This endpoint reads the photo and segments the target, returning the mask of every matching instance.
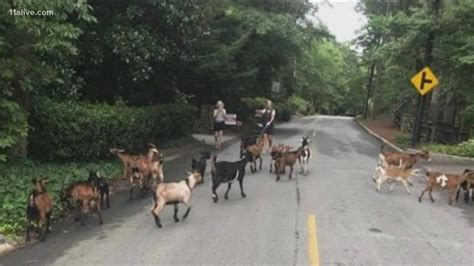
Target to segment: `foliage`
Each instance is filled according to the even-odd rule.
[[[124,105],[91,104],[86,102],[70,101],[56,102],[46,98],[38,98],[35,102],[30,119],[32,130],[29,136],[29,149],[31,157],[43,160],[87,160],[107,158],[111,156],[109,149],[113,147],[123,148],[130,152],[143,152],[146,144],[150,142],[159,145],[167,139],[174,139],[189,135],[192,128],[192,118],[196,110],[192,107],[182,103],[143,107],[128,107]]]
[[[432,152],[434,152],[448,154],[461,156],[474,158],[474,139],[470,139],[470,140],[460,143],[456,145],[441,145],[437,144],[429,145],[425,146],[424,148]]]
[[[406,149],[411,147],[411,135],[409,134],[404,133],[400,133],[395,136],[395,141],[397,145],[398,146],[403,149]]]
[[[361,111],[361,107],[364,84],[364,76],[362,67],[360,67],[356,54],[346,46],[338,44],[331,40],[324,41],[313,41],[300,60],[297,69],[297,94],[301,97],[308,100],[320,113],[337,114],[356,113]]]
[[[438,1],[416,0],[402,0],[394,2],[362,0],[359,7],[361,11],[368,16],[368,23],[360,32],[357,43],[363,50],[363,59],[367,66],[375,63],[374,88],[375,92],[370,96],[375,104],[374,115],[381,115],[391,113],[400,103],[404,103],[403,115],[414,116],[417,94],[409,82],[409,78],[424,66],[429,63],[440,81],[440,85],[433,94],[433,108],[428,112],[430,119],[437,117],[441,118],[441,122],[470,127],[474,120],[474,90],[472,90],[474,66],[473,46],[474,34],[474,1]],[[437,9],[436,3],[440,3]]]
[[[304,114],[305,115],[312,114],[314,111],[314,106],[308,101],[300,97],[294,95],[290,98],[288,100],[289,105],[291,106],[291,111],[292,109],[294,113]]]
[[[90,15],[91,7],[84,1],[76,1],[72,0],[56,1],[38,0],[40,1],[0,1],[0,8],[0,36],[0,90],[0,118],[7,123],[0,125],[0,133],[3,138],[0,149],[12,147],[25,139],[27,133],[26,126],[27,113],[29,109],[29,94],[34,93],[46,92],[52,95],[58,86],[62,86],[62,91],[66,91],[70,88],[75,88],[76,84],[69,84],[70,76],[73,72],[67,62],[77,54],[77,49],[74,43],[82,31],[76,25],[81,21],[94,23],[95,19]],[[56,13],[52,16],[13,16],[8,11],[17,9],[42,10],[51,10]],[[5,156],[2,151],[0,158],[5,161]]]
[[[29,161],[23,161],[21,162],[15,162],[4,165],[0,168],[0,233],[16,233],[23,230],[26,222],[26,217],[25,212],[28,194],[32,188],[31,179],[39,177],[47,177],[48,181],[47,186],[47,190],[52,196],[54,200],[53,219],[60,217],[65,213],[65,208],[60,202],[60,191],[73,181],[78,180],[86,180],[88,175],[87,169],[98,171],[106,178],[114,178],[120,174],[120,167],[118,161],[111,163],[107,162],[95,163],[70,163],[66,164],[48,163],[40,163]]]

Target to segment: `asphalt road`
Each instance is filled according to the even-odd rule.
[[[129,202],[125,195],[117,195],[112,202],[112,208],[104,212],[104,225],[99,226],[95,217],[90,217],[85,227],[74,225],[70,219],[56,225],[46,242],[33,244],[0,258],[0,265],[139,265],[144,264],[167,265],[309,265],[308,239],[316,240],[321,265],[339,264],[344,265],[474,265],[474,206],[460,203],[448,207],[445,191],[433,193],[437,202],[431,203],[427,197],[423,203],[418,203],[417,198],[424,185],[421,179],[416,180],[410,196],[400,184],[391,193],[386,186],[379,194],[371,178],[377,159],[380,143],[361,130],[351,118],[318,116],[307,118],[300,118],[277,127],[275,131],[276,142],[291,144],[295,147],[299,146],[302,134],[311,136],[314,155],[307,176],[300,175],[290,181],[285,175],[280,182],[275,182],[275,175],[269,174],[268,155],[264,156],[264,169],[256,174],[247,173],[243,186],[248,197],[241,198],[237,182],[232,188],[228,200],[224,200],[225,187],[221,186],[218,190],[220,201],[216,204],[212,202],[209,175],[205,176],[205,184],[196,188],[192,198],[193,209],[185,222],[174,223],[172,206],[166,207],[161,216],[163,228],[159,229],[155,226],[150,212],[151,198]],[[188,150],[165,166],[165,179],[180,178],[185,170],[189,169],[191,156],[197,154],[198,150]],[[238,156],[238,143],[234,142],[218,153],[218,160],[235,160]],[[311,214],[315,216],[317,236],[308,237],[308,218]],[[185,211],[184,206],[180,208],[180,217]]]

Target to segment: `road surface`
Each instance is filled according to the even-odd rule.
[[[359,128],[351,118],[318,116],[298,119],[277,127],[275,131],[277,143],[287,143],[297,147],[300,143],[302,134],[311,136],[314,155],[307,176],[300,175],[291,181],[285,175],[280,182],[275,182],[275,176],[268,173],[269,167],[268,154],[264,158],[264,169],[256,174],[247,173],[244,182],[246,198],[241,198],[237,183],[232,188],[228,200],[224,200],[224,185],[219,188],[220,201],[216,204],[212,202],[209,175],[205,176],[205,184],[196,188],[192,198],[193,209],[185,222],[174,223],[171,206],[166,207],[161,216],[163,228],[157,229],[150,214],[151,198],[129,202],[125,195],[117,195],[112,202],[112,208],[104,212],[104,225],[98,227],[96,217],[90,217],[85,227],[77,226],[69,219],[56,225],[46,242],[33,244],[0,258],[0,265],[140,265],[144,264],[167,265],[310,265],[310,256],[317,254],[321,265],[341,264],[364,265],[474,265],[474,206],[458,203],[452,207],[447,205],[446,192],[434,192],[436,203],[431,203],[427,197],[423,203],[418,203],[416,199],[423,187],[423,180],[416,180],[410,196],[400,184],[390,193],[386,187],[378,194],[371,178],[377,159],[380,143]],[[183,172],[189,168],[191,156],[198,154],[197,150],[190,150],[165,165],[165,178],[170,179],[183,176]],[[218,160],[235,160],[238,156],[238,143],[234,142],[218,153]],[[308,235],[308,217],[316,218],[316,234]],[[184,205],[180,210],[180,217],[184,212]],[[309,241],[314,241],[309,251]]]

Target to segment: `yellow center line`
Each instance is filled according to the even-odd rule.
[[[311,266],[319,266],[320,264],[319,255],[319,251],[317,237],[316,224],[316,220],[315,215],[309,215],[307,220],[308,234],[308,245],[309,261]]]

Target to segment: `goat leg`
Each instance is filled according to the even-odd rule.
[[[155,220],[155,224],[160,228],[162,227],[159,217],[159,214],[163,208],[165,204],[164,200],[158,200],[157,204],[155,205],[156,207],[152,211],[152,215],[153,215]]]
[[[27,241],[27,242],[31,240],[30,236],[30,232],[32,228],[31,220],[28,219],[26,229],[26,234],[25,241]]]
[[[431,187],[429,191],[429,195],[430,199],[433,203],[435,202],[434,198],[432,196],[433,187]]]
[[[402,182],[406,189],[408,194],[411,194],[411,192],[408,187],[408,181],[404,181],[406,180],[402,181]]]
[[[239,179],[239,184],[241,192],[241,195],[244,199],[246,196],[245,192],[244,194],[243,185],[243,177]]]
[[[422,199],[426,191],[427,191],[431,188],[430,187],[426,187],[428,188],[424,189],[418,199],[418,200],[421,204],[422,200]]]
[[[218,199],[218,194],[217,196],[216,190],[220,184],[221,183],[215,183],[217,184],[213,184],[212,189],[212,195],[214,203],[217,203]]]
[[[229,199],[228,198],[228,194],[231,188],[232,182],[229,182],[228,185],[228,187],[225,193],[225,200]]]
[[[183,220],[185,220],[189,214],[191,210],[192,207],[189,201],[189,198],[185,198],[183,201],[183,202],[187,207],[187,209],[184,215],[183,216]]]
[[[262,165],[263,161],[262,156],[259,156],[259,162],[260,160],[259,169],[262,170]]]
[[[129,200],[132,200],[132,197],[134,186],[132,183],[129,191]]]
[[[460,188],[456,193],[455,201],[458,202],[460,192],[461,192]]]
[[[175,222],[179,222],[179,219],[177,215],[178,211],[178,205],[176,202],[174,205],[174,220]]]
[[[46,216],[46,233],[49,233],[51,231],[50,228],[50,223],[52,212],[53,211],[51,211],[47,213]]]
[[[290,167],[289,179],[292,179],[292,175],[294,168],[294,167],[292,164]]]
[[[96,209],[99,221],[99,224],[102,225],[103,223],[101,211],[101,207],[100,205],[96,203]]]

